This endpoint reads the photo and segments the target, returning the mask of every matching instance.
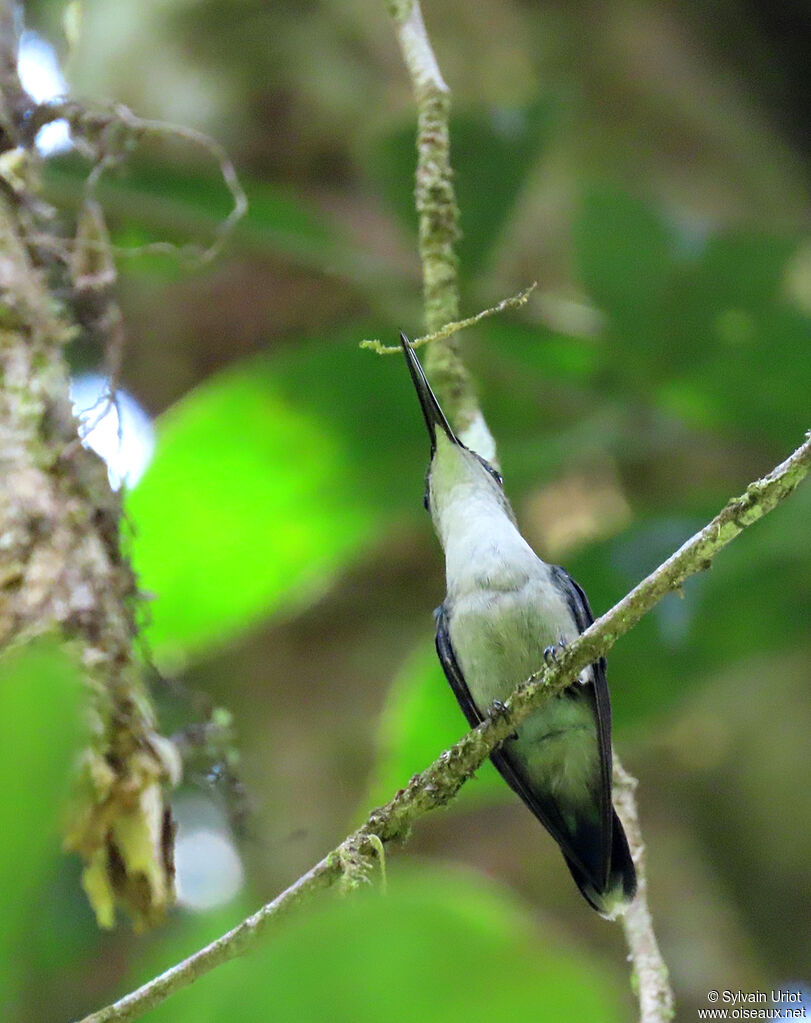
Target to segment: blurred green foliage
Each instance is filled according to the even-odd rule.
[[[214,1023],[230,1016],[238,1005],[240,1019],[246,1023],[274,1018],[294,1023],[326,1019],[339,1023],[374,1023],[383,1016],[394,1023],[464,1021],[502,1016],[515,1019],[527,1016],[544,1023],[572,1017],[598,1023],[616,1023],[622,1018],[620,993],[599,962],[571,956],[549,939],[518,899],[497,884],[460,869],[419,863],[392,871],[385,894],[367,887],[347,897],[331,896],[309,912],[282,922],[258,951],[226,967],[220,976],[205,977],[152,1014],[156,1022],[171,1023],[193,1019],[198,1023]],[[171,962],[195,947],[189,933],[164,951]]]
[[[233,208],[233,198],[216,172],[201,167],[180,171],[171,161],[171,154],[132,157],[124,173],[111,174],[101,180],[97,194],[107,210],[115,212],[115,244],[126,250],[169,241],[181,247],[191,243],[202,249],[214,241],[217,230]],[[343,240],[326,229],[314,210],[310,210],[285,188],[269,182],[240,181],[248,194],[249,215],[236,225],[236,239],[246,250],[278,252],[304,263],[321,267],[330,258],[340,258]],[[55,156],[44,168],[43,186],[51,199],[69,207],[79,203],[87,173],[87,164],[73,153]],[[126,264],[127,272],[174,278],[195,269],[193,256],[184,267],[177,260],[144,253]]]

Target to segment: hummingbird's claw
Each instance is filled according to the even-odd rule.
[[[547,666],[558,663],[558,654],[566,648],[567,644],[564,638],[560,637],[556,643],[546,647],[543,652],[544,660]]]
[[[489,710],[489,717],[493,719],[502,718],[509,718],[510,714],[509,708],[500,700],[496,699],[492,703]],[[518,738],[517,732],[514,732],[510,735],[503,741],[513,740]]]
[[[501,717],[508,717],[510,712],[508,707],[500,700],[497,699],[492,702],[490,709],[489,716],[494,718]]]

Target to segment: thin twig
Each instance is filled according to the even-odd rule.
[[[330,886],[342,876],[342,862],[378,856],[379,843],[406,838],[413,823],[427,811],[446,804],[487,758],[544,700],[563,690],[584,668],[601,656],[667,593],[680,588],[688,576],[708,569],[715,555],[735,537],[786,499],[811,470],[811,437],[766,477],[752,483],[744,494],[731,500],[721,512],[627,595],[561,652],[557,663],[542,669],[519,687],[506,702],[507,712],[488,718],[417,775],[384,806],[371,812],[365,824],[275,899],[225,935],[120,1000],[84,1018],[80,1023],[124,1023],[137,1018],[218,965],[250,949],[268,920],[287,909],[316,889]],[[625,928],[640,989],[641,1023],[663,1023],[672,1017],[670,993],[644,901],[644,869],[640,878],[642,895],[633,903]],[[639,867],[642,848],[632,791],[633,784],[617,763],[618,782],[617,797]]]
[[[645,848],[639,823],[635,794],[637,780],[624,770],[618,759],[614,754],[613,776],[614,784],[614,804],[623,825],[637,872],[637,895],[620,920],[629,949],[629,957],[632,962],[640,1006],[640,1023],[660,1023],[671,1019],[674,1013],[674,996],[669,980],[669,973],[658,946],[647,901],[647,879],[645,861]]]
[[[187,141],[209,153],[218,164],[222,178],[232,198],[233,206],[226,218],[217,227],[215,241],[199,254],[199,261],[204,264],[213,261],[219,253],[232,229],[245,214],[248,208],[248,200],[232,162],[224,146],[210,136],[195,129],[156,120],[140,118],[123,105],[116,105],[114,113],[137,134],[150,134],[178,138]]]
[[[104,173],[118,164],[127,156],[132,142],[148,136],[159,136],[186,141],[208,153],[217,163],[224,183],[232,199],[232,209],[217,226],[214,240],[206,249],[193,244],[178,246],[165,240],[132,247],[103,246],[105,251],[117,256],[136,256],[155,253],[179,253],[201,264],[208,264],[217,257],[230,234],[248,210],[248,199],[231,160],[223,146],[215,139],[196,129],[157,120],[141,118],[123,104],[117,104],[110,110],[94,110],[74,100],[66,100],[37,106],[27,128],[30,133],[55,120],[67,119],[76,146],[95,162],[85,184],[86,195],[94,198],[100,180]]]
[[[500,313],[510,308],[517,308],[524,305],[537,286],[535,281],[532,285],[520,292],[501,301],[495,305],[485,309],[472,316],[462,320],[448,323],[439,330],[427,335],[422,336],[411,341],[411,347],[415,349],[422,347],[430,343],[443,340],[463,329],[474,325],[486,318]],[[378,354],[386,355],[391,354],[402,354],[402,346],[386,346],[378,339],[364,339],[359,344],[360,348],[373,350]]]

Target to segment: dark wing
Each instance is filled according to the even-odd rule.
[[[449,683],[466,718],[471,728],[474,728],[484,720],[472,698],[457,661],[451,645],[447,624],[445,607],[443,603],[435,612],[435,617],[437,625],[436,638],[436,648],[439,659]]]
[[[576,682],[561,695],[589,700],[596,720],[600,763],[599,822],[578,819],[573,830],[563,819],[556,803],[542,796],[523,775],[520,765],[510,753],[508,738],[502,748],[491,753],[491,761],[505,780],[558,843],[574,879],[585,899],[601,914],[613,919],[620,902],[630,902],[636,891],[635,869],[623,828],[613,809],[611,797],[611,728],[609,699],[605,671],[605,660],[601,657],[592,667],[593,682],[583,685]],[[436,648],[446,676],[470,725],[474,728],[484,717],[473,700],[455,656],[450,640],[445,609],[443,604],[437,611]],[[552,570],[555,579],[565,594],[578,628],[581,632],[593,622],[593,616],[584,591],[563,569],[556,566]]]
[[[574,835],[564,821],[556,804],[551,800],[543,799],[524,778],[519,766],[510,755],[507,739],[504,747],[491,753],[491,761],[508,784],[543,825],[559,845],[570,865],[574,864],[580,872],[593,877],[594,870],[585,863],[579,850],[595,841],[595,835]],[[441,605],[435,613],[437,625],[436,638],[436,649],[444,671],[459,704],[471,727],[478,725],[485,718],[474,702],[457,661],[450,641],[445,606]],[[601,826],[599,841],[605,841],[605,828]],[[606,863],[608,858],[602,857],[600,863]],[[609,789],[608,804],[611,811]],[[607,836],[610,842],[610,829]]]
[[[612,784],[611,709],[606,676],[606,660],[603,656],[591,665],[594,686],[587,687],[593,692],[601,775],[600,796],[600,807],[604,848],[604,863],[608,864],[612,841],[613,821],[614,816],[611,796]],[[552,574],[565,596],[578,628],[581,633],[593,623],[594,619],[586,594],[577,582],[561,566],[551,566]]]

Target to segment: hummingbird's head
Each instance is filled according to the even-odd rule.
[[[504,492],[501,474],[489,462],[467,447],[456,437],[435,396],[422,367],[407,337],[401,333],[401,342],[411,376],[421,406],[431,442],[431,459],[426,479],[425,504],[431,515],[444,546],[447,533],[459,516],[469,518],[482,514],[505,513],[514,523],[514,515]]]

